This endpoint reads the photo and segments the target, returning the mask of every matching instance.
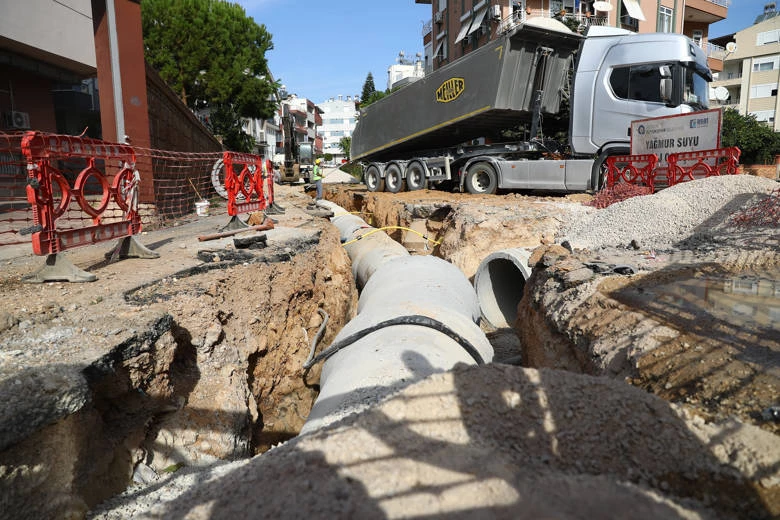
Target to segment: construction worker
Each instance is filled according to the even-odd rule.
[[[314,166],[312,172],[312,181],[315,183],[316,189],[315,203],[322,199],[322,180],[323,178],[320,167],[322,160],[321,158],[316,158]]]

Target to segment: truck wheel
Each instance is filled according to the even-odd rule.
[[[364,181],[366,185],[368,191],[373,192],[379,192],[384,191],[384,181],[381,177],[378,169],[375,165],[371,165],[366,171],[364,175]]]
[[[496,173],[492,166],[486,162],[478,162],[469,167],[466,173],[465,185],[468,192],[474,194],[495,194],[497,189],[498,182]]]
[[[386,170],[385,179],[385,183],[386,191],[393,193],[397,193],[403,191],[405,183],[399,167],[395,164],[391,164]]]
[[[607,179],[607,166],[606,161],[608,157],[615,155],[630,155],[630,149],[620,147],[618,148],[613,148],[603,151],[598,157],[594,163],[592,170],[591,188],[595,192],[601,191],[602,189],[606,187]]]
[[[426,189],[428,185],[428,180],[425,174],[423,167],[420,163],[414,162],[407,168],[406,181],[407,187],[409,191],[412,191]]]

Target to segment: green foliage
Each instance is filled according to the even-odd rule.
[[[767,124],[757,121],[754,115],[742,115],[732,108],[728,108],[723,111],[721,138],[721,145],[725,147],[738,146],[741,151],[740,164],[773,164],[775,155],[780,154],[780,136]]]
[[[247,15],[240,5],[221,0],[142,0],[142,18],[145,58],[191,109],[210,109],[213,133],[222,135],[225,146],[238,151],[251,151],[251,138],[241,130],[241,118],[271,118],[274,112],[273,95],[280,83],[271,81],[265,53],[273,48],[271,34]]]
[[[329,153],[325,153],[323,156],[323,160],[328,163],[332,161],[333,159],[333,155]]]
[[[354,177],[360,181],[362,181],[363,174],[363,170],[362,166],[358,163],[353,162],[349,162],[340,166],[339,169],[349,174]]]
[[[365,103],[376,91],[372,74],[373,73],[369,72],[364,83],[361,96],[361,104]]]
[[[346,136],[348,137],[342,137],[339,142],[339,146],[340,148],[349,159],[350,154],[351,144],[351,137]]]
[[[240,124],[241,118],[237,113],[234,107],[229,104],[220,104],[211,109],[209,121],[209,126],[214,134],[222,137],[223,145],[230,150],[244,152],[252,152],[255,144],[254,138],[250,135],[244,132]]]
[[[367,98],[361,99],[360,107],[364,107],[367,106],[389,95],[383,91],[375,91]]]

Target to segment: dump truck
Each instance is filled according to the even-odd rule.
[[[472,193],[495,193],[497,189],[536,189],[568,192],[598,190],[604,185],[607,157],[630,154],[631,121],[694,112],[708,108],[710,73],[705,53],[685,35],[666,33],[637,34],[622,29],[592,26],[584,36],[569,30],[560,22],[528,20],[496,39],[361,110],[351,141],[352,159],[361,164],[367,190],[396,192],[442,186]],[[564,137],[556,139],[544,135],[544,119],[558,118]]]

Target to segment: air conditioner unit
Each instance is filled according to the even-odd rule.
[[[442,21],[442,12],[440,11],[438,12],[436,12],[434,16],[434,21],[437,23],[441,23]]]
[[[29,114],[25,112],[15,111],[9,112],[8,123],[8,127],[16,129],[29,129],[30,125]]]
[[[500,5],[491,5],[490,8],[490,16],[492,19],[499,20],[501,19],[501,9]]]

